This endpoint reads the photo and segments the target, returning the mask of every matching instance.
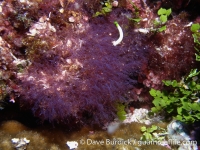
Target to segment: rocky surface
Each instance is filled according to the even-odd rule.
[[[5,0],[0,2],[0,61],[1,65],[0,70],[0,93],[2,104],[12,102],[16,105],[19,105],[21,109],[31,110],[34,116],[38,117],[42,121],[48,121],[75,126],[79,124],[84,125],[102,125],[106,122],[113,120],[116,116],[115,102],[129,103],[133,100],[136,105],[141,102],[147,103],[152,101],[147,91],[151,88],[162,89],[162,79],[179,79],[190,71],[195,65],[194,53],[195,53],[193,41],[189,25],[190,22],[199,22],[199,13],[195,8],[193,12],[191,7],[200,5],[197,1],[189,3],[189,1],[175,1],[168,5],[170,1],[145,1],[133,0],[119,1],[118,6],[113,8],[110,12],[105,15],[94,17],[95,13],[103,8],[99,0],[89,1],[85,0],[69,1],[56,0],[52,1],[48,0],[21,0],[13,1]],[[164,32],[156,32],[140,33],[138,29],[145,31],[148,28],[156,28],[153,24],[154,20],[158,17],[156,12],[161,6],[167,8],[172,7],[172,14],[166,24],[167,28]],[[119,33],[113,21],[117,21],[122,28],[124,36],[122,42],[116,46],[112,46],[112,41],[117,40]],[[130,19],[141,18],[141,20],[138,24]]]

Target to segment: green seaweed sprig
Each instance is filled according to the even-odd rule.
[[[102,15],[106,15],[106,14],[111,12],[112,10],[112,3],[109,1],[111,0],[107,0],[101,3],[103,7],[102,8],[99,12],[98,10],[94,15],[94,17],[96,17]]]
[[[150,90],[150,95],[154,97],[153,103],[154,105],[155,106],[150,109],[154,113],[158,113],[163,111],[167,113],[173,117],[173,118],[182,122],[188,123],[192,123],[196,121],[200,120],[200,97],[199,99],[200,93],[200,83],[199,76],[200,72],[196,69],[192,69],[188,76],[184,78],[179,82],[175,80],[169,80],[163,81],[164,84],[173,88],[174,90],[170,92],[157,90],[153,89]]]
[[[117,115],[119,120],[122,121],[126,119],[126,115],[125,117],[126,114],[125,109],[125,105],[121,103],[117,103],[116,107],[117,111]]]
[[[200,29],[200,24],[198,23],[194,24],[192,24],[191,28],[190,28],[192,32],[192,34],[194,41],[195,47],[194,47],[196,51],[195,55],[196,57],[196,61],[200,61],[200,31],[199,33]]]
[[[141,130],[143,133],[143,135],[140,139],[140,140],[145,141],[163,141],[165,139],[165,135],[167,135],[167,133],[165,129],[155,125],[153,125],[150,127],[143,126],[142,125]]]
[[[134,12],[134,18],[128,18],[128,19],[137,23],[138,23],[142,20],[141,19],[139,15],[139,8],[132,2],[131,1],[132,7],[133,7],[135,11]]]
[[[168,21],[168,17],[170,16],[172,11],[171,8],[167,9],[163,8],[160,8],[157,13],[159,17],[159,19],[154,21],[154,25],[156,26],[157,30],[157,31],[161,32],[166,30],[166,22]]]

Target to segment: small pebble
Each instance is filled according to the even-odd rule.
[[[21,3],[25,3],[27,1],[23,0],[20,0]]]
[[[90,20],[89,19],[88,16],[83,16],[82,18],[86,21]]]
[[[117,2],[116,0],[112,2],[112,6],[114,7],[118,7],[118,0]]]
[[[2,13],[2,6],[0,4],[0,13]]]
[[[61,7],[59,10],[60,13],[63,13],[64,11],[63,7],[62,9]]]
[[[76,149],[78,146],[78,142],[74,141],[69,141],[65,144],[67,144],[70,150]]]
[[[75,18],[72,16],[68,18],[69,22],[71,23],[75,22]]]

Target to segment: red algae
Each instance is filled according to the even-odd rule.
[[[115,101],[125,101],[129,91],[137,82],[137,78],[131,78],[132,70],[136,70],[140,71],[139,67],[141,63],[146,62],[144,58],[147,53],[145,49],[141,50],[141,44],[133,48],[129,37],[125,37],[123,42],[120,47],[114,47],[112,44],[112,40],[118,36],[116,33],[116,29],[113,24],[114,20],[109,21],[101,17],[90,20],[90,23],[82,21],[75,27],[69,26],[67,30],[61,32],[57,31],[60,35],[56,35],[52,38],[47,37],[48,31],[46,31],[44,35],[37,35],[41,38],[45,37],[46,43],[53,43],[53,46],[42,48],[43,51],[37,50],[39,54],[32,56],[31,49],[29,56],[32,60],[32,63],[29,68],[18,76],[20,80],[21,88],[21,96],[23,103],[28,103],[32,109],[35,115],[43,119],[52,121],[57,120],[65,120],[71,117],[76,121],[93,124],[99,124],[110,120],[115,117],[114,110]],[[140,56],[136,54],[136,51],[141,51],[142,55]],[[124,33],[133,32],[128,29]],[[122,17],[123,20],[125,25],[126,18]],[[127,45],[123,44],[128,42],[131,44]],[[60,40],[61,35],[64,39]]]
[[[2,52],[0,63],[7,62],[4,66],[9,69],[1,68],[1,72],[9,76],[5,79],[2,79],[3,83],[9,83],[7,94],[14,93],[16,99],[24,109],[32,110],[34,115],[44,121],[57,122],[71,125],[76,124],[101,125],[112,120],[116,117],[116,110],[115,106],[116,102],[128,103],[131,101],[142,101],[146,102],[150,101],[148,93],[148,88],[154,88],[158,89],[162,88],[162,79],[179,79],[184,75],[188,73],[195,64],[194,53],[194,47],[190,29],[186,26],[189,22],[182,14],[172,16],[167,23],[167,30],[161,33],[151,32],[146,34],[134,31],[138,28],[144,29],[152,27],[157,14],[143,2],[137,1],[133,1],[139,10],[138,12],[132,7],[132,1],[123,2],[119,0],[119,7],[112,8],[112,12],[105,16],[92,17],[97,10],[102,8],[98,1],[70,1],[66,2],[45,0],[43,1],[26,1],[22,4],[19,0],[14,2],[6,1],[2,1],[2,9],[0,30],[1,36],[1,45],[4,49]],[[117,20],[123,31],[124,37],[121,43],[114,47],[111,42],[118,38],[119,34],[117,29],[113,23]],[[142,18],[141,23],[136,24],[129,19],[136,16],[135,12]],[[73,16],[73,21],[68,20]],[[12,72],[12,76],[8,73]]]

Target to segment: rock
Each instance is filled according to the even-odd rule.
[[[75,18],[72,16],[70,17],[68,18],[70,19],[68,19],[70,23],[71,23],[75,22]]]
[[[173,120],[167,127],[167,129],[169,134],[168,138],[169,136],[169,139],[175,139],[174,137],[176,137],[176,141],[177,140],[181,141],[188,140],[186,141],[190,140],[190,138],[188,134],[186,132],[184,126],[184,124],[179,121]]]
[[[74,141],[69,141],[66,143],[70,149],[71,150],[72,149],[76,149],[78,146],[78,142]]]
[[[141,123],[150,124],[150,121],[148,121],[147,116],[149,111],[146,109],[141,108],[139,109],[135,109],[131,115],[131,113],[127,115],[127,117],[124,121],[124,123],[138,122]]]
[[[118,3],[119,5],[118,0],[117,2],[116,0],[112,2],[112,6],[114,7],[118,7]]]
[[[64,9],[62,8],[60,8],[59,11],[60,13],[64,13]]]
[[[114,133],[118,128],[119,128],[120,124],[119,122],[114,122],[110,123],[107,127],[107,132],[110,134]]]
[[[28,143],[29,145],[30,140],[28,140],[25,138],[19,138],[21,139],[17,138],[14,138],[11,140],[17,150],[25,150],[27,146]]]
[[[174,120],[167,126],[167,130],[169,134],[168,133],[168,137],[170,144],[175,145],[179,145],[179,146],[178,150],[198,150],[197,143],[197,141],[192,141],[190,137],[186,132],[185,128],[185,124],[179,121],[175,120]]]

